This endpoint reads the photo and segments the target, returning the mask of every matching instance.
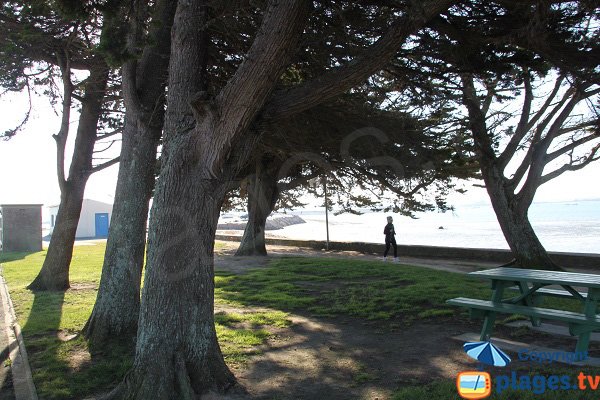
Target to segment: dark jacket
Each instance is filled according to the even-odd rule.
[[[388,223],[385,227],[384,229],[385,239],[387,241],[394,241],[395,239],[395,229],[393,224],[392,223]]]

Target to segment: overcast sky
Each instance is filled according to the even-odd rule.
[[[35,110],[26,128],[15,137],[7,141],[0,141],[0,204],[17,203],[41,203],[47,205],[58,204],[60,196],[56,173],[56,147],[52,135],[59,130],[60,118],[53,113],[44,99],[36,98],[34,102]],[[536,196],[536,201],[568,201],[586,199],[600,199],[600,162],[579,171],[565,174],[541,187]],[[106,201],[113,198],[118,166],[114,166],[95,174],[89,179],[86,191],[86,197]],[[5,95],[0,102],[2,113],[0,132],[15,126],[27,108],[26,96],[18,95]],[[456,205],[489,202],[484,189],[467,187],[471,190],[465,195],[453,195],[450,202]],[[74,114],[71,129],[71,139],[75,134],[77,118]]]

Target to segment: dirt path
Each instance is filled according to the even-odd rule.
[[[215,267],[231,271],[236,273],[240,273],[249,268],[265,266],[270,259],[291,256],[316,257],[348,258],[357,259],[379,260],[383,257],[352,251],[322,251],[301,247],[268,245],[267,248],[269,256],[264,258],[258,257],[240,257],[234,256],[235,251],[240,244],[236,242],[229,242],[219,241],[220,250],[215,253]],[[498,267],[497,263],[493,263],[478,261],[449,260],[432,258],[428,259],[399,256],[399,263],[453,272],[459,272],[466,273],[487,268]]]

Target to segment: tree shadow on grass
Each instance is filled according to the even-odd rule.
[[[241,313],[263,308],[291,312],[292,326],[275,332],[257,355],[253,355],[245,367],[235,371],[240,383],[246,387],[253,399],[386,399],[416,399],[457,398],[454,381],[458,372],[476,369],[478,365],[463,352],[462,343],[451,338],[467,332],[478,332],[481,328],[481,320],[471,321],[455,310],[447,310],[444,301],[462,293],[475,297],[479,294],[488,294],[490,288],[455,275],[438,272],[432,275],[415,268],[386,266],[389,271],[376,264],[363,265],[347,262],[340,266],[324,260],[280,260],[274,269],[266,265],[259,269],[230,269],[216,274],[216,295],[224,311]],[[515,362],[511,370],[491,369],[492,375],[515,371],[519,374],[528,374],[539,366],[524,362]],[[565,374],[552,365],[540,367],[539,375]],[[534,344],[548,346],[548,339],[536,334]],[[511,329],[501,330],[501,337],[510,338]],[[440,396],[426,394],[431,384]],[[565,342],[557,348],[570,348],[572,344]],[[521,398],[512,393],[501,399]],[[421,394],[416,394],[420,388],[425,388]]]
[[[62,398],[66,393],[62,387],[69,371],[69,364],[60,356],[62,341],[58,338],[65,293],[63,292],[52,292],[41,291],[33,292],[34,298],[28,318],[22,329],[22,333],[25,338],[29,361],[35,385],[39,395],[43,398],[54,399]]]
[[[0,252],[0,263],[10,262],[14,261],[21,260],[28,256],[28,255],[38,253],[36,252]]]
[[[77,300],[69,295],[71,289],[66,292],[33,292],[34,298],[30,314],[22,330],[25,339],[35,385],[39,396],[44,399],[79,399],[105,391],[121,381],[131,364],[132,354],[131,346],[117,343],[112,343],[91,349],[86,339],[74,332],[63,331],[61,324],[64,310],[63,305]]]

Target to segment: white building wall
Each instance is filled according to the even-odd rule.
[[[83,238],[93,238],[96,234],[95,217],[96,213],[109,213],[109,224],[112,217],[112,204],[111,204],[89,199],[84,199],[79,222],[76,233],[76,238],[80,239]],[[58,205],[49,207],[51,223],[56,223],[56,216],[58,212]],[[51,232],[54,228],[54,225],[51,226]]]

